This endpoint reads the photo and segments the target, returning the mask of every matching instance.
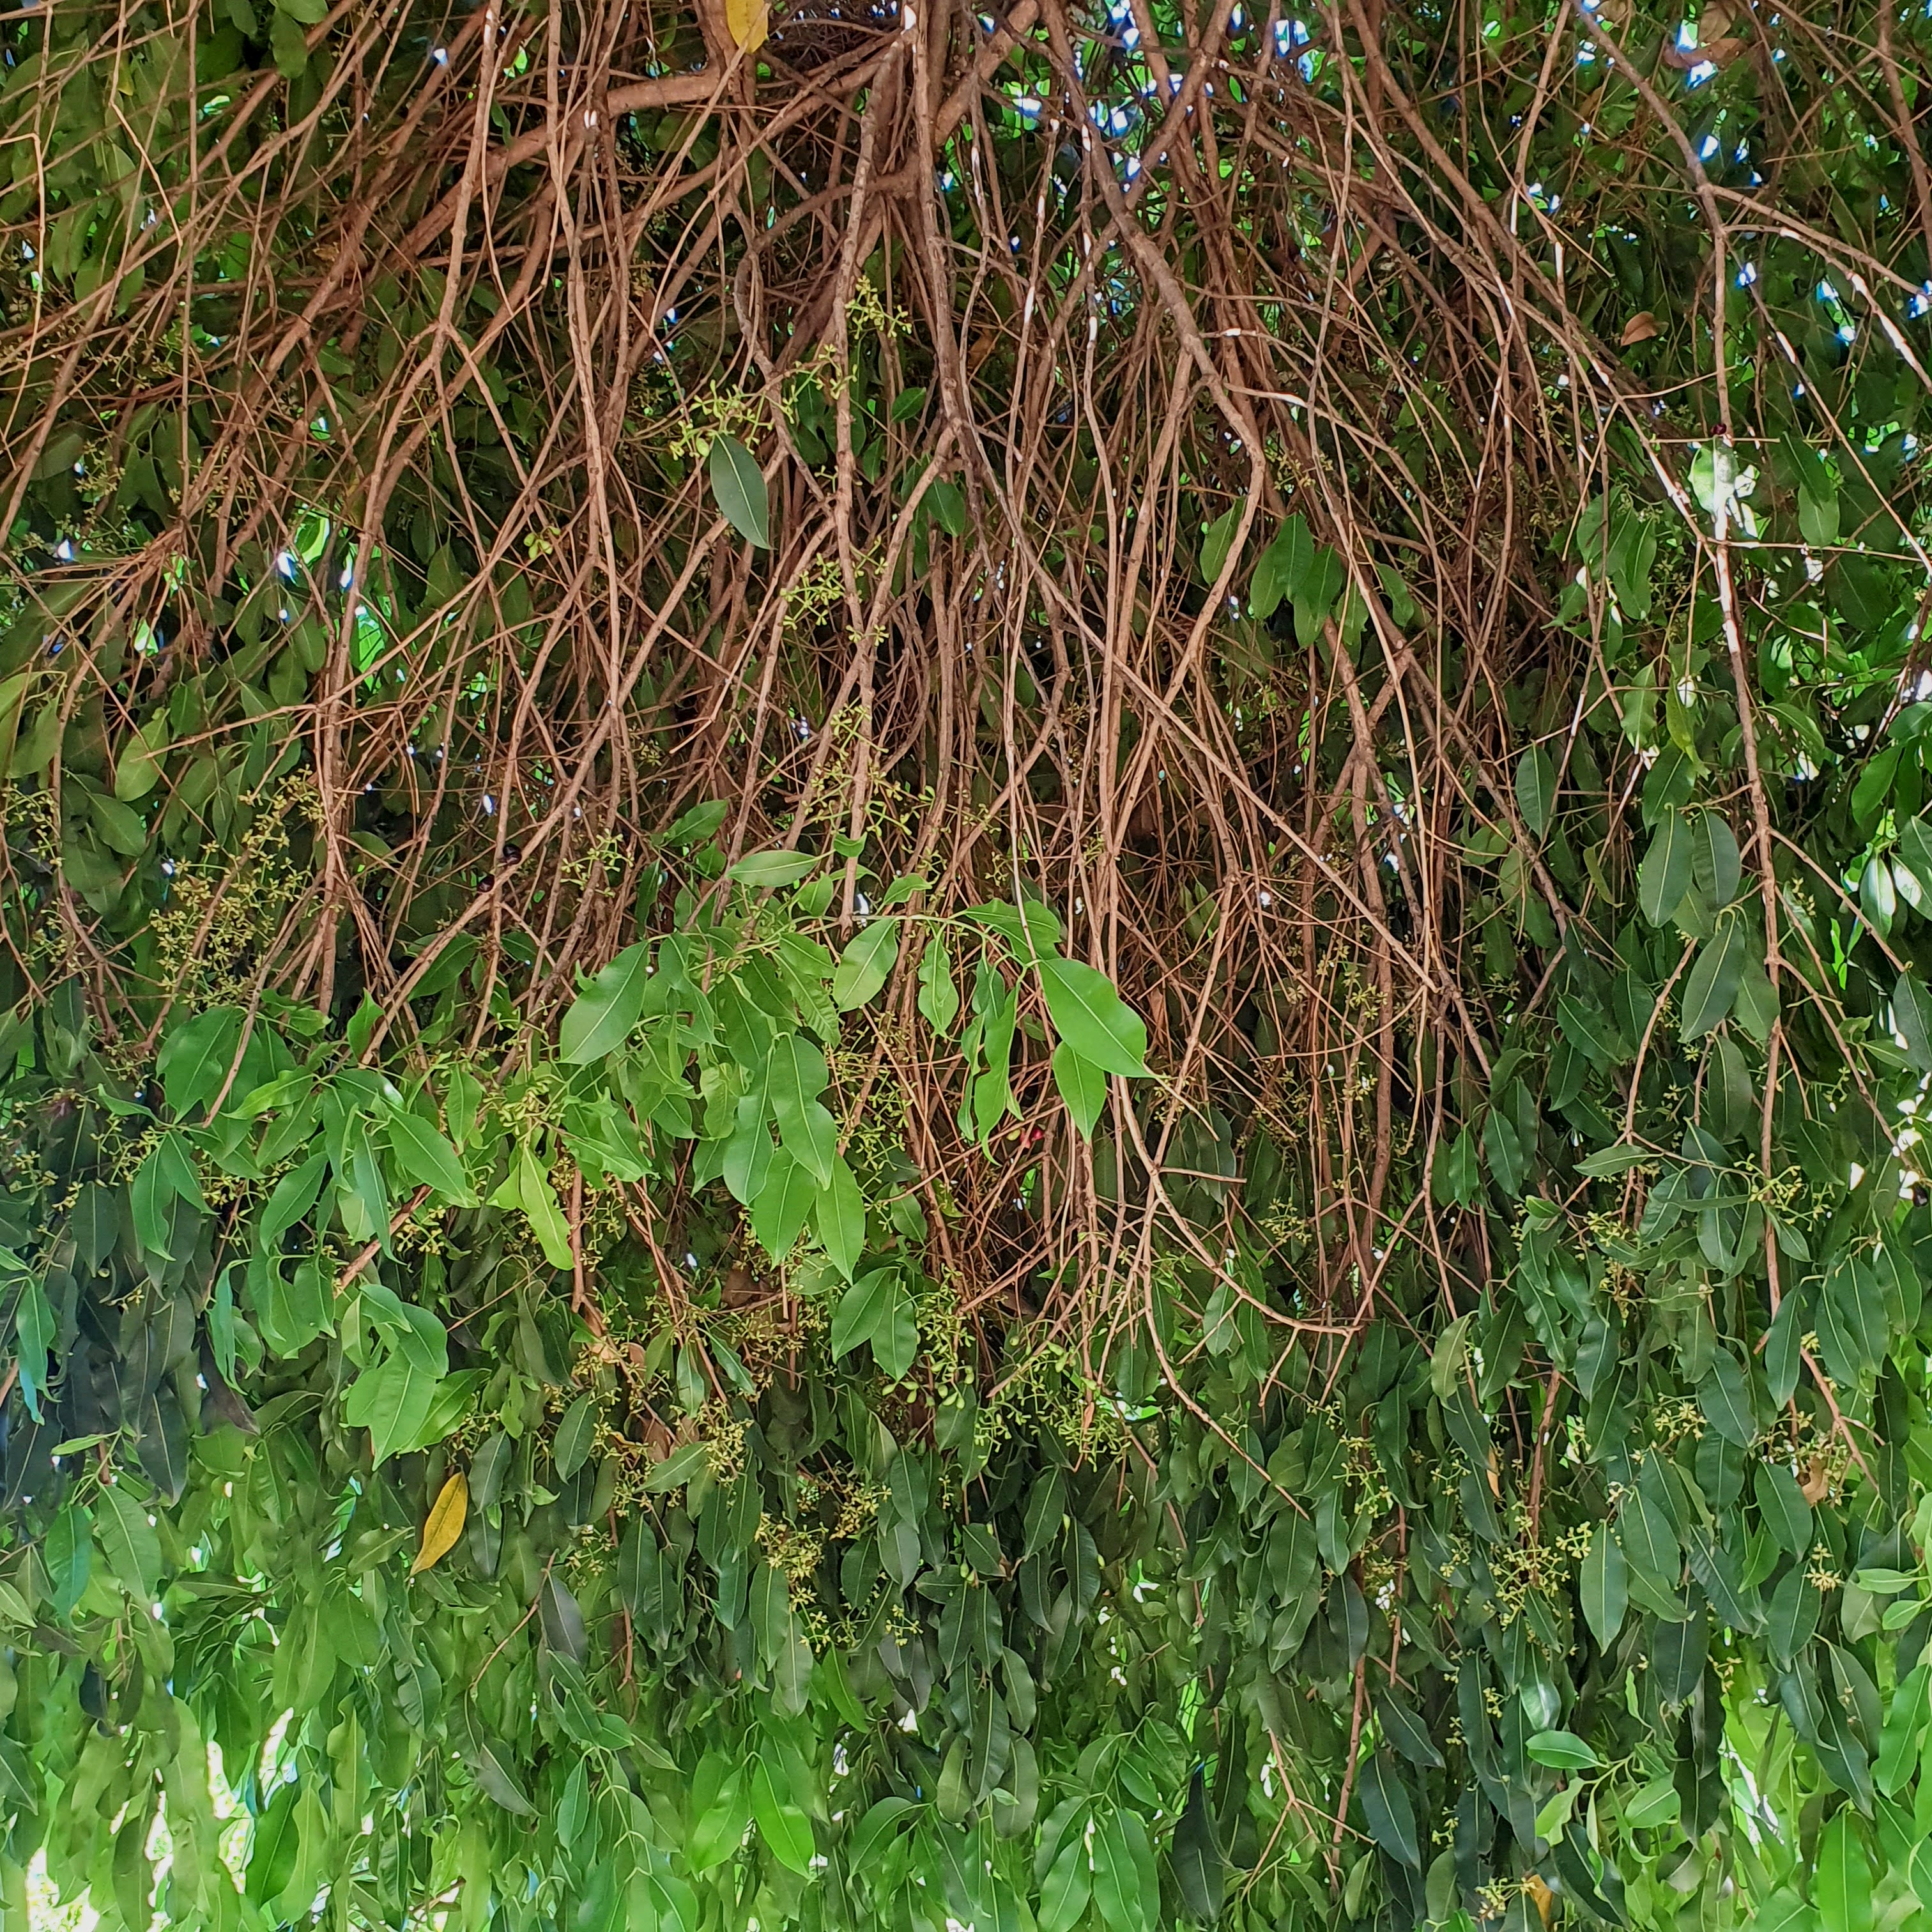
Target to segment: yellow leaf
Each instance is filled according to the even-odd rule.
[[[728,28],[736,45],[748,52],[755,50],[766,38],[769,23],[768,0],[725,0],[725,14]]]
[[[431,1568],[454,1546],[463,1531],[466,1517],[467,1487],[465,1477],[459,1472],[449,1477],[434,1502],[424,1526],[422,1546],[409,1573],[412,1576]]]

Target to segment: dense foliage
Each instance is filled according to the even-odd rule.
[[[1153,1932],[1156,1924],[1740,1927],[1887,1932],[1932,1906],[1932,1216],[1917,1123],[1932,1064],[1932,530],[1924,450],[1932,268],[1922,4],[1354,0],[1328,8],[1022,0],[1010,10],[432,0],[40,0],[0,15],[0,452],[4,452],[0,1210],[0,1924],[78,1897],[112,1927]]]

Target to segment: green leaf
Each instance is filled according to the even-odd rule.
[[[1092,1877],[1084,1832],[1076,1832],[1055,1856],[1040,1889],[1040,1932],[1070,1932],[1085,1914],[1092,1892]]]
[[[559,1054],[565,1064],[579,1065],[605,1058],[626,1044],[642,1015],[651,972],[650,947],[641,942],[623,950],[582,989],[564,1016],[560,1030]]]
[[[1393,1691],[1376,1700],[1375,1709],[1385,1740],[1402,1760],[1421,1768],[1441,1768],[1445,1762],[1420,1716]]]
[[[279,4],[270,25],[271,50],[277,70],[285,78],[294,82],[303,79],[308,65],[306,40],[301,26]],[[296,4],[313,4],[314,0],[296,0]]]
[[[1540,839],[1548,829],[1554,813],[1557,782],[1555,768],[1547,753],[1539,746],[1524,752],[1517,762],[1515,778],[1515,790],[1519,810],[1532,836]]]
[[[1203,1769],[1197,1766],[1190,1780],[1188,1800],[1174,1829],[1170,1855],[1177,1882],[1186,1909],[1196,1918],[1210,1924],[1220,1918],[1223,1904],[1225,1864],[1208,1806]]]
[[[944,933],[935,931],[928,940],[919,968],[917,1004],[920,1015],[940,1037],[950,1036],[960,1010],[961,1000],[952,976],[950,952]]]
[[[1810,1549],[1814,1537],[1813,1511],[1792,1472],[1779,1462],[1766,1462],[1757,1464],[1754,1478],[1754,1495],[1763,1523],[1780,1547],[1793,1556],[1802,1556]]]
[[[460,1160],[452,1146],[436,1128],[410,1112],[399,1108],[391,1112],[386,1120],[387,1136],[398,1168],[410,1180],[428,1186],[449,1202],[460,1204],[472,1203],[475,1198]]]
[[[587,1394],[579,1397],[566,1411],[558,1426],[552,1445],[552,1461],[559,1478],[567,1481],[585,1462],[596,1443],[599,1422],[599,1408],[595,1398]]]
[[[1721,1347],[1714,1352],[1708,1373],[1698,1390],[1698,1401],[1707,1421],[1719,1436],[1742,1448],[1748,1448],[1756,1437],[1749,1379],[1730,1351]]]
[[[1641,910],[1652,925],[1660,926],[1667,922],[1694,884],[1694,842],[1691,829],[1684,814],[1674,808],[1666,811],[1659,822],[1639,871],[1639,898]]]
[[[1907,1875],[1922,1910],[1932,1912],[1932,1840],[1925,1840],[1914,1846],[1906,1864]]]
[[[964,494],[957,484],[944,479],[933,483],[926,496],[934,520],[950,536],[962,539],[967,533],[968,505]]]
[[[1297,640],[1304,650],[1313,650],[1321,640],[1322,625],[1332,612],[1346,582],[1345,568],[1340,555],[1326,544],[1316,548],[1308,568],[1295,589],[1293,597]]]
[[[1809,1581],[1802,1556],[1795,1560],[1772,1592],[1766,1618],[1766,1636],[1774,1660],[1788,1666],[1816,1633],[1822,1606],[1820,1592]]]
[[[171,1108],[178,1118],[213,1099],[226,1079],[239,1048],[244,1016],[240,1008],[224,1005],[209,1008],[170,1029],[160,1049],[157,1064]]]
[[[818,1200],[820,1183],[813,1172],[787,1148],[781,1147],[775,1151],[749,1205],[753,1236],[774,1261],[782,1261],[790,1254]]]
[[[896,1300],[901,1293],[897,1269],[888,1268],[873,1270],[845,1292],[832,1316],[829,1343],[835,1360],[887,1331]]]
[[[180,1132],[170,1131],[157,1141],[136,1172],[130,1191],[130,1201],[136,1236],[147,1252],[161,1256],[169,1250],[172,1210],[177,1200],[205,1211],[206,1204],[188,1150],[188,1143]]]
[[[82,1504],[70,1503],[58,1513],[47,1533],[43,1552],[52,1589],[52,1608],[56,1618],[64,1619],[70,1614],[86,1588],[92,1571],[94,1522],[93,1514]]]
[[[1561,1729],[1542,1731],[1528,1738],[1523,1748],[1534,1762],[1556,1768],[1576,1772],[1594,1768],[1600,1761],[1595,1751],[1586,1742],[1571,1732]]]
[[[538,1815],[520,1786],[488,1742],[478,1738],[472,1740],[470,1757],[478,1784],[494,1802],[516,1816],[533,1818]]]
[[[571,1270],[574,1264],[568,1228],[553,1187],[530,1143],[520,1144],[514,1176],[519,1202],[548,1263],[560,1270]]]
[[[823,862],[818,854],[782,850],[772,850],[749,854],[732,866],[728,876],[754,890],[773,890],[796,884],[814,872]]]
[[[254,1313],[261,1338],[275,1354],[286,1360],[294,1358],[314,1339],[332,1329],[334,1319],[330,1282],[320,1258],[309,1254],[297,1264],[292,1282],[284,1275],[279,1260],[266,1269],[254,1282]]]
[[[1655,1586],[1666,1591],[1676,1588],[1682,1568],[1682,1552],[1674,1524],[1641,1486],[1627,1493],[1616,1520],[1616,1532],[1627,1561]]]
[[[913,1800],[890,1794],[871,1804],[854,1829],[847,1850],[848,1869],[855,1872],[866,1872],[872,1861],[898,1834],[895,1828],[904,1818],[920,1808]]]
[[[1908,1063],[1916,1072],[1932,1072],[1932,994],[1916,974],[1908,971],[1899,976],[1892,998],[1892,1012],[1893,1030],[1900,1040]]]
[[[1146,1029],[1142,1019],[1124,1003],[1106,976],[1082,963],[1048,956],[1038,960],[1037,969],[1050,1016],[1061,1040],[1090,1066],[1104,1072],[1133,1077],[1145,1077]]]
[[[1835,494],[1826,496],[1814,495],[1809,488],[1800,487],[1798,514],[1800,532],[1805,543],[1814,548],[1827,548],[1836,544],[1839,536],[1840,518],[1838,501]]]
[[[1648,620],[1652,605],[1651,574],[1658,548],[1658,539],[1649,518],[1628,511],[1620,517],[1609,550],[1608,564],[1612,587],[1625,622],[1639,625]]]
[[[1082,1138],[1090,1139],[1094,1128],[1106,1106],[1108,1095],[1107,1075],[1080,1057],[1064,1040],[1054,1050],[1052,1066],[1056,1087]]]
[[[1476,1137],[1469,1126],[1464,1125],[1447,1146],[1438,1149],[1432,1167],[1431,1181],[1432,1196],[1439,1205],[1457,1204],[1466,1208],[1474,1204],[1482,1183]]]
[[[1913,1666],[1894,1689],[1884,1721],[1875,1778],[1878,1790],[1888,1797],[1895,1795],[1911,1777],[1919,1760],[1919,1739],[1929,1717],[1932,1718],[1932,1668],[1922,1662]],[[1912,1615],[1921,1614],[1916,1606]]]
[[[1860,770],[1850,798],[1853,821],[1861,832],[1869,836],[1884,814],[1891,800],[1898,770],[1901,748],[1894,744],[1868,759]]]
[[[257,1250],[270,1255],[278,1251],[282,1236],[308,1216],[320,1196],[330,1159],[326,1149],[318,1149],[310,1158],[281,1178],[263,1205],[255,1232]]]
[[[1232,505],[1222,514],[1204,526],[1201,560],[1201,582],[1210,588],[1218,580],[1226,563],[1241,517],[1243,505],[1239,502]]]
[[[1753,1919],[1750,1932],[1818,1932],[1819,1923],[1817,1912],[1789,1885],[1778,1887],[1765,1899]]]
[[[1898,855],[1910,869],[1919,885],[1922,900],[1932,904],[1932,828],[1924,817],[1907,819],[1899,831]]]
[[[1064,936],[1060,921],[1050,908],[1023,893],[1018,904],[998,900],[967,908],[963,916],[1003,936],[1022,958],[1030,959],[1057,952]]]
[[[761,1838],[780,1863],[802,1876],[809,1874],[815,1849],[810,1820],[796,1805],[779,1799],[766,1764],[761,1759],[756,1762],[752,1778],[750,1804]]]
[[[1606,1524],[1596,1525],[1582,1567],[1580,1583],[1581,1605],[1586,1620],[1600,1648],[1606,1652],[1623,1624],[1628,1601],[1628,1574],[1624,1552]]]
[[[1250,589],[1250,610],[1257,621],[1267,622],[1286,598],[1292,602],[1307,574],[1312,560],[1314,547],[1304,518],[1298,513],[1286,519],[1275,538],[1257,561]]]
[[[1681,1810],[1681,1798],[1672,1778],[1666,1774],[1652,1779],[1634,1792],[1623,1807],[1626,1822],[1641,1828],[1653,1828],[1675,1822]]]
[[[94,1528],[111,1570],[144,1610],[155,1594],[162,1564],[160,1540],[146,1507],[130,1496],[124,1483],[118,1481],[101,1488],[94,1505]]]
[[[1594,1179],[1618,1177],[1657,1157],[1642,1148],[1625,1144],[1604,1148],[1576,1162],[1577,1172]]]
[[[1145,1828],[1136,1813],[1118,1808],[1096,1826],[1091,1848],[1093,1897],[1109,1932],[1152,1932],[1157,1891],[1151,1897],[1143,1881],[1143,1862],[1133,1841],[1136,1832],[1143,1846],[1146,1841]]]
[[[817,1098],[829,1084],[829,1070],[823,1052],[802,1035],[788,1032],[774,1040],[767,1064],[766,1091],[783,1145],[807,1169],[815,1186],[830,1186],[838,1155],[837,1124]]]
[[[1729,822],[1718,812],[1707,810],[1697,812],[1692,821],[1692,884],[1712,913],[1730,904],[1736,898],[1742,878],[1741,854]]]
[[[665,1494],[682,1486],[708,1466],[708,1451],[704,1442],[694,1442],[680,1446],[649,1468],[644,1481],[646,1491],[653,1494]]]
[[[350,1387],[344,1402],[344,1416],[349,1426],[370,1430],[374,1459],[378,1466],[392,1456],[422,1446],[422,1438],[439,1384],[438,1379],[400,1349],[362,1372]]]
[[[692,806],[680,816],[663,835],[664,844],[682,848],[710,838],[730,816],[731,807],[728,801],[712,799]]]
[[[1875,856],[1868,861],[1862,872],[1859,886],[1860,903],[1868,920],[1882,938],[1888,934],[1897,912],[1897,894],[1891,868],[1883,860]]]
[[[769,549],[769,501],[766,482],[757,460],[741,442],[729,434],[721,433],[713,439],[708,460],[708,471],[712,491],[721,513],[740,535],[758,548]]]
[[[1413,1805],[1394,1762],[1380,1750],[1364,1755],[1358,1778],[1358,1796],[1370,1836],[1390,1858],[1420,1871],[1422,1863]]]
[[[1825,1828],[1819,1840],[1814,1898],[1825,1932],[1873,1932],[1874,1922],[1870,1870],[1865,1853],[1855,1831],[1851,1810],[1842,1807]]]
[[[1724,919],[1714,935],[1705,944],[1686,979],[1680,1031],[1685,1040],[1703,1037],[1728,1016],[1736,999],[1751,942],[1744,920],[1736,916]]]
[[[16,1361],[24,1399],[32,1418],[37,1422],[41,1419],[41,1398],[48,1387],[47,1360],[57,1335],[54,1314],[40,1280],[28,1275],[19,1279],[15,1325],[18,1347]]]
[[[750,1796],[737,1772],[729,1772],[696,1819],[686,1849],[692,1870],[701,1873],[721,1864],[739,1849],[751,1816]]]
[[[172,736],[168,712],[163,709],[124,741],[116,765],[113,782],[114,798],[125,804],[146,796],[159,782],[163,772],[163,758]]]
[[[1474,1316],[1473,1311],[1450,1322],[1437,1338],[1430,1359],[1430,1379],[1432,1390],[1438,1402],[1449,1402],[1462,1376],[1468,1357],[1468,1336]]]
[[[1534,1822],[1535,1835],[1545,1840],[1555,1840],[1563,1838],[1577,1800],[1580,1786],[1570,1783],[1558,1788],[1538,1812]]]
[[[851,1011],[867,1004],[884,986],[898,959],[902,920],[896,916],[877,918],[862,928],[846,947],[832,975],[831,992],[833,1003],[841,1012]]]
[[[872,1342],[872,1355],[884,1375],[897,1382],[906,1373],[920,1348],[920,1328],[896,1268],[877,1268],[846,1289],[832,1315],[832,1358],[850,1354],[861,1342]]]
[[[815,1218],[820,1241],[833,1265],[850,1282],[864,1251],[866,1233],[866,1204],[849,1165],[842,1156],[835,1157],[830,1182],[820,1190],[815,1206]]]

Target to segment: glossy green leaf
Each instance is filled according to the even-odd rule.
[[[1840,1809],[1825,1827],[1819,1840],[1814,1900],[1824,1932],[1872,1932],[1874,1922],[1870,1871],[1864,1850],[1858,1838],[1850,1808]]]
[[[1052,1065],[1056,1088],[1082,1138],[1090,1138],[1108,1099],[1107,1076],[1082,1058],[1064,1040],[1054,1049]]]
[[[751,1804],[761,1839],[780,1863],[802,1876],[808,1874],[815,1850],[810,1822],[804,1813],[794,1804],[780,1800],[767,1765],[760,1760],[753,1768],[751,1782]]]
[[[769,499],[766,482],[755,458],[741,442],[729,434],[720,434],[712,440],[708,462],[710,480],[719,512],[741,536],[758,548],[770,549]]]
[[[1219,1918],[1223,1904],[1225,1863],[1209,1808],[1203,1771],[1197,1766],[1190,1780],[1187,1802],[1174,1828],[1170,1855],[1177,1882],[1186,1909],[1196,1918],[1209,1924]]]
[[[847,1280],[852,1280],[864,1252],[866,1237],[866,1205],[863,1195],[848,1163],[841,1156],[834,1160],[830,1181],[820,1190],[814,1207],[815,1222],[826,1255]]]
[[[1144,1825],[1134,1812],[1117,1808],[1096,1824],[1091,1841],[1093,1900],[1108,1932],[1152,1932],[1158,1889],[1148,1884],[1152,1863]]]
[[[1360,1767],[1358,1792],[1364,1820],[1372,1838],[1392,1858],[1419,1870],[1421,1862],[1412,1801],[1394,1762],[1380,1753],[1365,1754]]]
[[[1742,861],[1737,841],[1728,820],[1719,812],[1707,810],[1696,814],[1691,826],[1692,884],[1712,912],[1730,904],[1736,898],[1742,879]]]
[[[1592,1532],[1580,1576],[1580,1600],[1584,1617],[1600,1649],[1607,1650],[1622,1627],[1626,1612],[1628,1590],[1626,1561],[1621,1545],[1607,1525],[1598,1524]]]
[[[959,1012],[960,1000],[952,976],[950,952],[944,934],[935,932],[928,940],[920,963],[917,1003],[920,1012],[936,1033],[943,1036],[950,1036]]]
[[[1083,964],[1051,957],[1039,960],[1037,970],[1049,1013],[1060,1040],[1089,1065],[1104,1072],[1132,1077],[1145,1076],[1146,1030],[1144,1023],[1120,998],[1106,976]]]
[[[580,1397],[569,1406],[559,1424],[552,1448],[552,1459],[559,1478],[568,1480],[584,1463],[595,1444],[600,1418],[595,1397],[587,1395]]]
[[[143,1611],[154,1594],[161,1564],[161,1547],[148,1508],[130,1495],[125,1483],[117,1481],[100,1490],[94,1506],[94,1526],[111,1571],[136,1600],[137,1614]]]
[[[623,950],[584,988],[564,1016],[560,1029],[559,1055],[567,1064],[586,1064],[602,1058],[622,1048],[641,1017],[651,968],[650,949],[640,943]]]
[[[1539,746],[1523,753],[1516,764],[1514,790],[1518,807],[1524,822],[1533,836],[1540,839],[1548,830],[1554,814],[1557,783],[1556,768],[1548,752]]]
[[[862,928],[843,952],[833,975],[831,990],[833,1003],[842,1011],[850,1011],[868,1004],[885,985],[898,959],[902,921],[895,916],[875,918]]]
[[[1893,1028],[1901,1041],[1908,1064],[1917,1072],[1932,1073],[1932,993],[1917,976],[1909,972],[1899,976],[1892,997],[1892,1017]]]
[[[1594,1768],[1599,1761],[1594,1749],[1584,1740],[1568,1730],[1556,1730],[1538,1732],[1528,1738],[1523,1748],[1534,1762],[1562,1770],[1576,1771]]]
[[[1694,837],[1690,824],[1682,813],[1672,809],[1660,819],[1639,871],[1639,899],[1642,912],[1652,926],[1661,926],[1669,920],[1694,884]]]
[[[240,1009],[226,1005],[209,1008],[170,1029],[162,1043],[157,1063],[172,1108],[178,1118],[184,1117],[212,1100],[227,1079],[240,1051],[244,1014]]]
[[[379,1466],[393,1455],[418,1447],[430,1415],[438,1380],[399,1351],[362,1372],[349,1388],[342,1407],[344,1420],[352,1427],[369,1430],[374,1460]]]
[[[448,1201],[462,1203],[475,1198],[459,1156],[447,1140],[434,1127],[412,1113],[398,1108],[388,1117],[386,1125],[388,1141],[400,1172],[409,1180],[428,1186]]]
[[[1070,1932],[1084,1915],[1093,1890],[1088,1851],[1083,1834],[1076,1835],[1064,1846],[1048,1870],[1041,1888],[1039,1918],[1040,1932]]]
[[[1687,1040],[1702,1037],[1728,1016],[1735,1003],[1751,940],[1743,920],[1732,917],[1721,921],[1714,935],[1701,949],[1685,980],[1682,999],[1681,1030]]]

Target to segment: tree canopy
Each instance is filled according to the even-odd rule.
[[[1918,1124],[1932,1069],[1932,518],[1922,424],[1932,383],[1931,8],[1884,0],[1202,4],[626,0],[29,0],[0,14],[0,1926],[82,1898],[104,1927],[544,1932],[1154,1932],[1157,1926],[1891,1932],[1932,1906],[1932,1206]]]

